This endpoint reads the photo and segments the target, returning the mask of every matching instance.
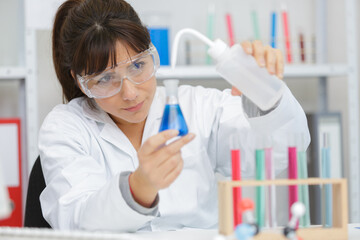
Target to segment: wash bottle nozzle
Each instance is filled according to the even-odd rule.
[[[240,44],[236,44],[230,48],[228,46],[225,42],[219,39],[213,41],[197,31],[193,29],[186,28],[181,30],[176,34],[172,50],[171,67],[175,68],[179,42],[181,36],[186,33],[191,34],[197,37],[209,46],[208,53],[210,56],[216,60],[216,69],[219,74],[232,85],[239,89],[242,93],[254,103],[262,110],[268,110],[276,105],[277,102],[281,99],[286,84],[275,76],[270,74],[265,68],[261,68],[257,63],[254,57],[245,53]]]
[[[195,36],[201,40],[210,47],[208,52],[210,56],[216,59],[223,53],[230,48],[228,46],[223,40],[217,39],[214,41],[211,40],[204,35],[197,31],[193,29],[187,28],[181,30],[176,34],[172,48],[171,65],[172,68],[176,68],[175,67],[177,60],[177,56],[179,43],[180,39],[183,34],[191,34]]]

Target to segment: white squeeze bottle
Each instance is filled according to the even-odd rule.
[[[285,87],[285,83],[275,76],[268,73],[267,68],[261,68],[257,63],[254,57],[245,53],[240,44],[236,44],[230,48],[228,46],[225,42],[219,39],[212,41],[200,33],[192,29],[184,29],[179,31],[175,37],[172,53],[172,59],[171,64],[174,69],[176,63],[177,51],[179,39],[183,33],[188,33],[193,34],[205,42],[209,46],[208,53],[216,62],[216,69],[220,75],[232,85],[239,89],[241,92],[262,110],[268,110],[274,106],[282,97]]]

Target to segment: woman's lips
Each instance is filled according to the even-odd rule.
[[[129,108],[125,108],[124,110],[131,112],[135,112],[141,109],[142,106],[144,102],[142,102],[134,106]]]

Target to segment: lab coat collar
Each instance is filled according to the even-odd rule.
[[[82,104],[82,109],[84,116],[94,121],[106,124],[107,123],[111,124],[115,124],[108,114],[98,106],[94,99],[85,99]],[[89,100],[95,107],[96,108],[92,108],[89,103]]]
[[[82,102],[82,110],[85,117],[98,123],[97,125],[99,129],[99,137],[100,137],[114,146],[126,154],[130,156],[134,169],[138,166],[138,162],[136,159],[137,154],[129,139],[126,136],[117,126],[108,114],[108,113],[101,109],[96,103],[93,99],[88,99]],[[89,101],[91,101],[96,108],[90,106]]]
[[[120,129],[116,125],[107,113],[99,107],[93,99],[89,99],[94,103],[95,108],[91,108],[88,101],[84,100],[82,105],[82,109],[84,116],[97,122],[105,124],[104,125],[100,132],[100,136],[105,140],[113,144],[117,147],[125,152],[134,158],[137,154],[130,141]],[[165,97],[163,91],[159,91],[159,89],[157,89],[152,103],[149,112],[145,125],[142,139],[142,143],[151,136],[157,133],[159,129],[160,122],[165,104]],[[135,160],[134,165],[135,169],[138,164]],[[114,131],[114,127],[119,130],[120,131]]]

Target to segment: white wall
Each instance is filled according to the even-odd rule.
[[[0,21],[0,28],[1,32],[0,37],[0,66],[6,65],[9,66],[15,66],[21,64],[20,55],[18,49],[22,47],[22,42],[20,39],[20,34],[18,26],[20,26],[20,18],[18,17],[19,7],[19,2],[16,0],[12,1],[0,1],[0,19],[6,19],[6,21]],[[18,114],[18,104],[17,100],[18,96],[17,91],[19,84],[18,82],[10,81],[0,81],[0,117],[11,117]]]
[[[50,110],[56,105],[62,102],[62,91],[61,86],[58,82],[56,76],[52,60],[51,47],[51,32],[46,30],[42,30],[37,32],[38,42],[37,46],[38,48],[38,68],[39,66],[38,77],[39,77],[38,84],[39,122],[39,127]]]

